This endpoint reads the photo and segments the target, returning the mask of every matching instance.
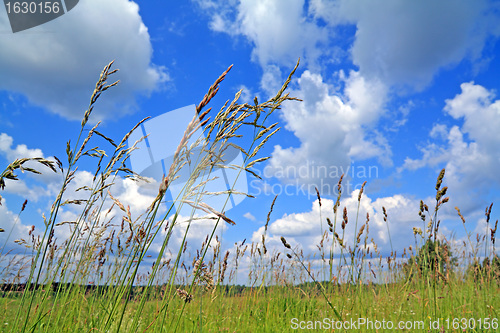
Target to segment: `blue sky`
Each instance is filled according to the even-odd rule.
[[[272,198],[280,193],[272,214],[267,237],[268,247],[281,247],[280,236],[313,252],[321,236],[320,212],[315,193],[302,190],[317,187],[322,191],[321,217],[331,216],[336,193],[331,193],[342,170],[349,170],[346,179],[354,189],[367,180],[360,210],[361,223],[369,212],[371,236],[385,255],[391,250],[381,206],[387,208],[393,246],[400,252],[413,242],[412,226],[423,227],[418,216],[420,198],[433,208],[438,171],[446,167],[445,183],[451,200],[441,209],[442,236],[459,241],[466,238],[454,206],[460,207],[471,233],[485,231],[484,208],[493,201],[492,221],[498,217],[500,146],[500,79],[500,4],[496,1],[474,0],[411,1],[293,0],[212,0],[172,1],[82,0],[72,11],[50,22],[13,35],[4,7],[0,8],[0,167],[22,156],[56,156],[65,161],[66,140],[76,140],[81,119],[101,69],[114,58],[120,84],[102,95],[90,121],[101,121],[101,132],[118,141],[140,120],[199,102],[215,79],[230,65],[234,64],[212,105],[216,110],[242,88],[242,101],[265,100],[277,91],[300,56],[301,62],[288,91],[304,102],[289,102],[268,121],[279,122],[282,129],[261,153],[273,157],[256,170],[265,176],[263,182],[248,181],[250,194],[261,194],[255,199],[247,199],[227,213],[237,224],[221,228],[225,249],[243,240],[259,242]],[[41,213],[47,213],[58,189],[60,179],[55,175],[33,176],[23,173],[19,182],[8,182],[0,208],[0,227],[13,232],[10,240],[23,237],[31,225],[42,228]],[[119,180],[114,194],[138,215],[156,192]],[[358,192],[345,188],[341,207],[348,207],[350,222],[355,220]],[[189,239],[194,251],[200,245],[211,223],[200,223]],[[84,162],[76,175],[75,186],[88,180],[93,164]],[[25,198],[30,202],[13,228],[13,224]],[[61,219],[74,217],[76,212],[69,208],[61,212]],[[355,235],[353,223],[347,229],[347,235]],[[317,175],[319,170],[328,170],[328,174]],[[296,178],[288,175],[303,170]],[[0,234],[2,244],[7,235]]]

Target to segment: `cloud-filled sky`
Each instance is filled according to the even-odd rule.
[[[102,94],[86,131],[99,120],[101,131],[118,142],[139,120],[200,102],[209,86],[229,65],[234,64],[212,105],[216,110],[242,88],[242,101],[263,100],[275,94],[299,58],[301,63],[288,90],[303,102],[288,102],[269,119],[269,123],[278,122],[281,130],[262,152],[272,157],[254,170],[263,176],[263,181],[248,179],[248,191],[257,198],[244,200],[227,213],[237,224],[219,229],[226,250],[244,239],[260,242],[273,196],[279,194],[267,231],[268,246],[280,247],[280,236],[314,253],[327,217],[332,217],[338,179],[345,172],[342,208],[347,206],[350,222],[356,218],[360,185],[367,180],[359,212],[361,225],[370,214],[371,235],[385,255],[394,247],[399,251],[413,243],[412,226],[422,227],[418,214],[420,198],[431,207],[435,202],[435,182],[441,168],[446,168],[445,185],[451,200],[442,208],[443,237],[460,239],[465,236],[454,207],[458,205],[466,218],[469,231],[484,230],[484,208],[493,201],[492,220],[497,220],[500,182],[500,97],[498,93],[500,86],[500,2],[484,0],[361,1],[357,0],[195,0],[179,2],[113,0],[81,0],[75,8],[57,19],[22,32],[12,33],[4,6],[0,8],[0,170],[18,157],[57,157],[64,162],[67,140],[76,141],[82,117],[101,69],[113,59],[119,84]],[[24,236],[32,225],[43,228],[42,212],[46,214],[60,187],[61,175],[36,176],[24,173],[18,182],[7,182],[0,208],[0,227],[12,233],[9,242]],[[141,186],[119,177],[113,193],[138,216],[156,194],[157,188]],[[73,190],[91,180],[96,169],[86,161],[77,171]],[[202,230],[210,230],[210,220],[193,229],[193,251],[203,240]],[[357,232],[351,222],[345,232],[352,238]],[[25,198],[29,200],[26,210],[17,217]],[[382,207],[388,209],[388,227],[383,219]],[[68,218],[77,213],[68,209],[61,212]],[[322,206],[317,200],[315,186],[321,192]],[[0,242],[6,241],[6,233],[1,233]]]

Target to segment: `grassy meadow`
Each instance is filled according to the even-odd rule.
[[[472,234],[458,207],[456,217],[469,237],[459,250],[440,234],[439,209],[448,203],[447,188],[441,184],[446,176],[445,169],[437,175],[435,203],[422,203],[414,218],[421,221],[421,228],[413,228],[413,237],[402,253],[381,254],[370,235],[370,216],[358,216],[355,221],[348,220],[346,208],[341,206],[343,177],[339,181],[333,219],[321,220],[324,232],[314,257],[304,255],[301,248],[291,246],[283,236],[281,249],[266,248],[266,231],[259,243],[239,242],[233,251],[223,251],[215,230],[221,224],[238,224],[223,213],[205,204],[204,197],[211,195],[228,196],[231,191],[210,193],[203,188],[212,180],[208,175],[212,169],[228,167],[258,178],[252,167],[267,160],[260,152],[279,129],[279,123],[268,124],[268,117],[284,103],[301,103],[286,92],[295,68],[274,97],[265,102],[239,103],[240,92],[217,111],[207,107],[230,68],[217,79],[197,106],[198,118],[190,123],[174,155],[174,161],[147,210],[137,217],[113,195],[111,190],[117,177],[127,177],[138,182],[147,181],[126,166],[134,147],[127,147],[127,140],[138,124],[118,142],[99,131],[99,123],[90,126],[89,119],[101,94],[119,82],[107,83],[115,72],[111,62],[103,69],[81,123],[79,136],[74,142],[68,141],[65,158],[56,159],[29,158],[13,161],[0,175],[0,189],[18,179],[19,172],[57,172],[62,178],[61,188],[49,212],[43,214],[44,230],[37,230],[33,227],[24,238],[14,240],[21,251],[5,251],[7,244],[0,244],[1,311],[0,332],[277,332],[306,330],[321,331],[383,332],[395,330],[402,332],[499,332],[500,292],[500,260],[496,254],[495,243],[498,220],[490,218],[492,206],[486,207],[485,214],[489,227],[484,234]],[[193,258],[186,256],[186,237],[194,217],[188,220],[180,250],[167,257],[175,228],[181,222],[173,204],[165,208],[163,198],[169,186],[187,164],[193,171],[177,201],[198,211],[203,211],[215,225]],[[82,157],[95,162],[93,181],[77,190],[86,199],[68,199],[67,193]],[[224,153],[228,147],[236,147],[244,155],[244,165],[224,165]],[[75,205],[80,213],[76,221],[64,221],[59,215],[61,207]],[[201,125],[209,140],[197,140],[195,146],[189,143]],[[250,263],[246,282],[237,277],[244,263]],[[102,139],[115,150],[105,152],[93,143]],[[59,240],[54,235],[58,228],[68,229],[68,239]],[[355,224],[355,238],[346,237],[346,224]],[[196,160],[192,159],[194,149],[202,149]],[[264,230],[272,219],[274,200]],[[8,235],[11,226],[3,225],[0,230]],[[359,193],[358,205],[363,194],[364,184]],[[391,219],[383,208],[384,220]],[[113,218],[112,209],[121,213]]]

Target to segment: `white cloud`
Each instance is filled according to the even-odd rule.
[[[376,77],[388,84],[406,84],[420,89],[428,84],[439,69],[454,65],[468,56],[472,61],[479,60],[487,37],[499,35],[497,4],[483,0],[470,0],[457,2],[453,0],[435,1],[431,0],[413,1],[400,1],[388,0],[373,2],[357,0],[313,0],[311,4],[311,10],[318,17],[324,18],[330,25],[355,24],[357,28],[355,39],[351,51],[354,64],[358,66],[362,75],[369,78]]]
[[[34,220],[40,224],[42,211],[48,217],[53,202],[61,190],[63,178],[60,173],[56,174],[49,169],[38,164],[32,162],[29,166],[42,172],[42,175],[35,175],[25,180],[18,170],[20,180],[15,181],[7,180],[4,193],[17,195],[30,201],[39,202],[38,216]],[[118,199],[125,207],[129,207],[133,218],[137,218],[144,213],[156,196],[158,192],[159,185],[154,182],[143,186],[131,180],[118,175],[113,180],[113,185],[109,189],[114,197]],[[89,198],[90,192],[84,190],[76,191],[80,188],[98,186],[97,180],[94,184],[94,173],[83,170],[78,170],[67,185],[62,200],[85,200]],[[9,161],[24,157],[44,157],[42,150],[29,148],[22,144],[15,146],[13,138],[4,133],[0,133],[0,156],[4,155]],[[85,207],[84,205],[65,205],[60,207],[57,223],[65,221],[76,221]],[[100,215],[101,222],[117,216],[125,214],[116,207],[105,217],[107,210],[112,206],[112,200],[108,197],[104,200]],[[67,225],[56,228],[56,237],[63,242],[71,235],[70,229]],[[165,213],[165,207],[161,207],[158,214]],[[10,213],[3,211],[3,218],[7,218]],[[98,207],[96,202],[93,207]],[[108,178],[107,182],[112,181]]]
[[[39,149],[30,149],[24,144],[20,144],[13,148],[12,147],[14,140],[12,137],[4,133],[0,133],[0,154],[5,155],[6,159],[10,162],[12,162],[17,159],[23,158],[27,158],[44,157],[42,151]]]
[[[211,16],[210,28],[215,31],[223,32],[233,36],[241,35],[248,39],[253,45],[252,59],[259,62],[263,66],[272,63],[278,63],[288,65],[293,65],[299,57],[305,57],[312,65],[322,53],[321,48],[328,39],[327,31],[316,24],[313,18],[304,10],[305,0],[242,0],[238,2],[234,1],[219,1],[197,0],[201,8]]]
[[[117,229],[126,213],[121,210],[113,201],[106,192],[109,190],[112,196],[120,202],[124,208],[130,211],[132,222],[135,225],[143,221],[148,208],[155,199],[158,189],[151,186],[143,186],[139,183],[135,182],[130,179],[118,176],[113,179],[113,185],[106,190],[103,197],[98,196],[94,198],[93,208],[86,221],[81,221],[82,212],[85,210],[85,204],[81,205],[74,205],[74,204],[62,206],[59,210],[57,223],[68,221],[80,221],[81,224],[94,225],[94,233],[102,228],[106,228],[106,234],[111,233],[112,229]],[[89,200],[90,192],[85,190],[75,191],[85,186],[93,187],[93,174],[87,171],[77,171],[74,177],[67,187],[63,197],[63,201],[70,200]],[[56,227],[55,234],[60,242],[70,238],[72,231],[70,226],[67,224]],[[54,199],[59,194],[61,183],[50,183],[49,188]],[[158,217],[167,212],[164,205],[157,211]],[[101,208],[97,212],[97,207]],[[108,178],[107,183],[111,182]]]
[[[414,227],[426,230],[428,219],[424,224],[418,215],[419,209],[419,200],[398,194],[392,196],[373,199],[365,192],[359,203],[359,215],[356,229],[356,218],[358,207],[358,199],[359,191],[357,190],[341,200],[337,213],[336,231],[340,237],[344,239],[347,249],[352,248],[361,226],[366,223],[367,212],[369,216],[367,245],[373,255],[375,243],[383,257],[388,256],[394,249],[399,259],[405,249],[409,253],[409,247],[415,248],[415,241],[418,246],[422,246],[424,240],[419,236],[415,237],[413,233]],[[282,235],[292,247],[304,251],[304,256],[308,262],[314,263],[313,258],[319,259],[320,253],[318,247],[322,238],[320,233],[328,229],[327,216],[334,224],[333,208],[334,200],[322,198],[321,215],[318,200],[314,200],[310,209],[305,211],[291,214],[286,214],[276,220],[272,220],[268,227],[266,237],[266,246],[269,251],[286,252],[280,239]],[[454,210],[452,215],[441,209],[438,217],[441,221],[438,235],[438,239],[446,239],[457,246],[468,241],[467,236],[462,232],[456,232],[457,225],[462,223]],[[469,232],[484,234],[486,228],[484,214],[468,214],[466,227]],[[260,244],[264,230],[263,226],[253,233],[251,241]],[[325,254],[329,253],[332,241],[332,234],[328,231],[328,238],[323,242]],[[348,223],[343,231],[341,227],[344,206],[347,208]],[[358,247],[364,247],[367,228],[365,227]],[[340,246],[336,243],[334,252],[335,256],[340,254]],[[432,203],[435,198],[427,197],[423,202]],[[384,219],[383,206],[387,214],[387,223]],[[454,248],[455,255],[459,256],[461,252]],[[432,215],[433,206],[429,206]]]
[[[276,90],[282,78],[280,66],[289,66],[299,53],[305,57],[308,68],[299,80],[299,88],[291,94],[302,98],[304,102],[287,105],[282,113],[286,126],[301,141],[298,147],[276,146],[270,164],[275,174],[280,171],[299,168],[308,162],[327,167],[333,166],[347,168],[352,161],[375,158],[386,167],[392,165],[391,147],[385,136],[375,128],[384,111],[384,106],[389,98],[389,92],[404,91],[399,88],[424,89],[438,71],[451,67],[466,59],[472,62],[473,68],[483,57],[483,49],[487,40],[500,36],[498,5],[484,0],[466,0],[457,4],[454,0],[405,2],[390,0],[383,0],[376,3],[356,0],[266,1],[232,1],[228,3],[212,0],[197,0],[212,18],[211,28],[235,37],[243,36],[253,43],[253,59],[259,61],[264,71],[261,83],[261,89],[268,93]],[[335,30],[344,25],[355,25],[357,29],[350,50],[352,63],[360,69],[338,77],[344,85],[344,90],[332,88],[327,77],[316,74],[315,65],[333,57],[330,50],[335,37]],[[412,102],[400,109],[401,117],[395,122],[393,129],[405,124]],[[438,163],[444,159],[442,152],[436,154],[435,147],[423,147],[428,157]],[[300,178],[301,183],[320,182],[309,169],[309,176]],[[420,168],[425,162],[408,160],[406,167]],[[443,128],[436,128],[433,135],[444,136]],[[337,179],[331,179],[329,184],[334,184]]]
[[[438,139],[444,139],[446,138],[448,133],[447,130],[446,126],[442,124],[435,124],[431,130],[429,134],[431,138]]]
[[[264,72],[261,79],[260,85],[262,90],[268,94],[274,96],[278,92],[281,87],[283,83],[282,77],[282,73],[280,67],[276,65],[268,65],[264,67]]]
[[[330,47],[336,36],[335,29],[346,24],[355,24],[357,29],[351,50],[352,62],[359,67],[361,75],[370,79],[376,78],[388,85],[406,85],[419,89],[425,87],[439,70],[455,65],[466,57],[473,62],[474,68],[485,67],[481,60],[484,45],[491,36],[498,37],[500,33],[498,11],[498,4],[484,0],[468,0],[459,2],[447,0],[437,2],[432,0],[414,1],[401,1],[387,0],[372,2],[357,0],[279,0],[246,0],[225,2],[212,0],[196,0],[211,18],[210,29],[234,36],[243,36],[254,45],[252,57],[264,67],[271,63],[290,66],[301,55],[309,65],[314,67],[320,59],[338,57]],[[319,19],[327,21],[327,27],[319,23]]]
[[[300,184],[317,183],[329,183],[333,188],[342,172],[338,172],[338,176],[325,178],[324,175],[319,175],[321,167],[331,170],[332,167],[346,171],[352,160],[365,160],[371,158],[376,158],[385,165],[391,165],[391,151],[383,136],[374,129],[377,122],[384,112],[385,94],[385,87],[377,81],[369,81],[360,76],[358,72],[351,72],[349,77],[340,76],[345,83],[344,96],[339,93],[332,91],[332,87],[325,83],[320,75],[305,71],[298,80],[298,88],[290,94],[302,99],[302,103],[289,103],[283,107],[281,115],[285,123],[285,128],[293,133],[301,142],[299,147],[284,148],[279,145],[275,146],[266,174],[278,177],[285,181],[295,181],[294,174],[298,174],[300,169],[307,168],[306,173],[302,172],[298,180]]]
[[[243,215],[243,216],[248,219],[252,221],[256,221],[255,215],[254,217],[250,212],[248,212]]]
[[[220,242],[222,238],[218,237],[227,230],[228,226],[222,219],[216,226],[217,220],[214,215],[199,215],[197,213],[189,223],[189,216],[183,216],[179,215],[173,228],[171,237],[168,244],[168,251],[174,255],[175,257],[181,247],[183,239],[187,231],[186,242],[187,242],[186,249],[188,261],[195,257],[197,250],[200,250],[202,245],[215,228],[218,227],[215,233]],[[167,233],[164,228],[162,229],[161,236],[156,238],[155,243],[152,247],[153,251],[159,252],[163,240]],[[210,246],[214,247],[218,244],[215,235],[210,242]],[[172,223],[172,218],[169,218],[169,223]]]
[[[344,206],[348,210],[348,222],[345,229],[344,242],[352,248],[354,239],[362,225],[366,223],[366,214],[370,215],[368,245],[370,244],[372,238],[384,255],[388,255],[391,250],[391,240],[394,249],[401,253],[404,249],[413,244],[413,226],[422,227],[422,223],[418,218],[419,201],[400,195],[380,198],[373,200],[365,194],[361,197],[357,227],[355,230],[359,190],[354,190],[350,196],[341,200],[340,207],[337,212],[337,223],[335,231],[342,237],[343,233],[341,226]],[[269,243],[268,248],[277,247],[280,251],[284,250],[279,237],[284,236],[292,246],[298,245],[305,251],[306,255],[319,252],[317,247],[321,239],[321,230],[326,231],[328,227],[326,220],[327,216],[334,223],[333,209],[334,201],[322,198],[321,214],[317,199],[312,204],[311,210],[299,213],[287,214],[269,224],[266,243]],[[259,230],[255,231],[252,237],[253,242],[261,242],[261,236],[265,230],[263,226]],[[328,253],[333,235],[329,234],[330,240],[325,242],[326,253]],[[388,223],[384,221],[382,207],[385,207],[388,215]],[[341,251],[337,243],[335,251],[336,255]],[[365,234],[361,238],[361,244],[364,244]]]
[[[8,200],[3,197],[0,207],[0,228],[4,229],[4,232],[0,232],[0,249],[4,248],[2,254],[4,255],[10,250],[19,250],[23,249],[19,246],[14,244],[14,241],[22,238],[27,241],[29,241],[28,234],[30,227],[23,224],[21,218],[16,214],[9,210],[8,205]],[[21,211],[21,207],[18,207],[19,211]]]
[[[112,179],[113,185],[105,190],[104,197],[96,196],[93,208],[100,207],[100,211],[91,210],[87,221],[79,221],[83,224],[95,224],[96,228],[101,228],[108,222],[112,220],[114,225],[119,224],[122,216],[127,215],[116,205],[110,210],[113,204],[112,200],[107,194],[108,190],[126,209],[130,209],[132,220],[138,223],[144,220],[145,214],[158,193],[159,184],[152,179],[150,184],[139,183],[118,175]],[[52,204],[62,187],[62,176],[41,178],[39,174],[35,179],[41,181],[44,187],[36,185],[32,178],[29,183],[22,180],[8,182],[5,193],[16,194],[34,201],[44,199],[38,206],[39,215],[35,217],[37,228],[42,228],[40,215],[44,212],[48,216]],[[94,182],[94,173],[83,170],[78,170],[67,185],[62,200],[84,200],[89,199],[90,192],[86,190],[76,190],[85,187],[91,188],[98,185],[98,179]],[[31,149],[23,145],[14,146],[13,138],[5,134],[0,134],[0,153],[11,159],[27,156],[34,157],[44,157],[43,152],[39,149]],[[202,219],[193,221],[187,238],[190,244],[189,250],[193,254],[215,225],[215,220]],[[60,207],[56,223],[78,221],[85,208],[85,204],[81,205],[69,204]],[[188,224],[185,217],[179,216],[169,248],[173,252],[177,251],[180,245]],[[0,227],[8,231],[14,217],[13,213],[7,210],[7,198],[3,199],[0,208]],[[59,244],[68,239],[72,233],[70,225],[64,224],[55,228],[55,235]],[[25,231],[26,227],[22,226],[14,230],[12,240],[22,237],[26,239]],[[162,205],[157,213],[157,220],[167,212],[168,206]],[[152,248],[158,250],[161,245],[162,237],[158,237]],[[218,228],[223,231],[228,228],[222,220]],[[106,233],[117,227],[111,227]],[[182,211],[190,213],[187,208]],[[107,183],[112,181],[108,178]]]
[[[5,193],[11,193],[27,199],[30,201],[38,202],[41,199],[51,194],[46,188],[37,185],[29,186],[21,179],[16,181],[6,180],[6,186],[4,190]]]
[[[29,148],[24,144],[19,144],[14,147],[14,139],[5,133],[0,133],[0,156],[4,156],[6,160],[6,165],[13,162],[17,159],[26,158],[34,158],[39,157],[44,158],[44,155],[41,149],[35,148]],[[20,179],[16,181],[6,179],[5,193],[14,193],[35,202],[45,196],[49,195],[48,189],[36,185],[28,186],[23,179],[23,177],[17,177]],[[36,175],[26,172],[25,175],[35,176],[39,180],[47,184],[54,181],[60,180],[60,175],[55,174],[52,170],[38,163],[28,161],[22,166],[32,168],[42,173],[41,175]],[[14,173],[20,176],[21,171],[17,170]]]
[[[436,124],[429,133],[436,140],[421,148],[422,157],[418,159],[407,158],[400,171],[404,169],[414,170],[427,166],[435,167],[441,164],[445,164],[446,172],[445,180],[450,189],[455,194],[451,196],[453,206],[457,205],[465,211],[475,208],[483,208],[485,195],[491,190],[493,184],[500,184],[500,177],[498,173],[498,166],[500,162],[500,153],[498,149],[500,142],[500,134],[497,130],[500,126],[500,100],[495,100],[493,92],[473,83],[462,83],[462,92],[453,98],[446,101],[445,112],[457,120],[463,120],[463,125],[449,128],[442,124]]]
[[[139,14],[139,7],[135,2],[126,0],[111,0],[107,1],[90,0],[82,2],[67,14],[47,23],[23,32],[12,34],[3,34],[0,40],[0,72],[1,78],[0,89],[20,93],[26,96],[31,103],[44,107],[50,111],[66,118],[80,120],[88,105],[91,94],[102,68],[112,60],[116,59],[114,68],[119,68],[120,72],[111,77],[110,80],[121,79],[120,84],[107,92],[94,110],[94,119],[115,118],[134,111],[134,95],[141,93],[149,93],[169,78],[164,68],[151,64],[152,48],[148,31]],[[0,12],[0,30],[6,31],[10,30],[6,12]]]
[[[145,213],[155,198],[159,186],[142,186],[137,182],[118,176],[113,180],[113,184],[109,189],[111,193],[126,209],[130,209],[133,224],[142,223],[146,217]],[[90,225],[94,223],[94,234],[106,226],[105,236],[109,234],[114,229],[118,230],[122,219],[126,214],[116,205],[111,209],[114,201],[107,195],[97,215],[92,210],[87,220],[79,223]],[[216,220],[204,218],[196,214],[189,227],[189,231],[186,239],[188,243],[187,250],[190,259],[200,248],[202,243],[215,227]],[[63,201],[68,200],[87,199],[90,193],[84,190],[76,191],[76,189],[86,186],[92,186],[93,174],[87,171],[77,171],[74,178],[69,184],[63,197]],[[188,217],[179,215],[173,230],[173,234],[168,244],[168,251],[175,254],[179,251],[184,235],[188,227]],[[62,206],[59,210],[57,222],[70,221],[78,221],[86,205],[71,205]],[[55,228],[55,236],[59,244],[68,239],[72,233],[70,225],[64,224]],[[161,231],[151,245],[151,252],[158,253],[165,236],[164,224]],[[49,187],[52,197],[55,198],[60,188],[60,183],[51,183]],[[163,203],[158,211],[156,217],[156,222],[162,218],[169,207]],[[218,235],[228,228],[227,223],[221,220],[218,226]],[[101,203],[98,199],[94,204],[93,208],[100,207]],[[46,210],[51,209],[48,204]],[[216,244],[214,238],[212,245]],[[169,217],[170,223],[173,217]]]
[[[469,134],[470,138],[491,152],[497,151],[498,144],[500,143],[500,134],[494,129],[498,129],[500,125],[500,100],[493,101],[495,94],[483,87],[470,82],[461,84],[462,92],[450,100],[446,101],[445,111],[456,119],[464,119],[463,130]]]

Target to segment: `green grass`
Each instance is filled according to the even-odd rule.
[[[117,83],[107,84],[114,71],[110,64],[104,68],[83,119],[78,137],[74,143],[68,142],[65,160],[29,159],[15,160],[0,176],[0,189],[17,179],[16,170],[38,173],[32,163],[44,164],[63,178],[60,192],[44,220],[45,230],[32,230],[24,239],[14,240],[26,250],[22,256],[0,250],[0,277],[2,281],[0,308],[3,312],[0,332],[276,332],[291,331],[295,328],[322,328],[327,332],[338,323],[357,323],[351,331],[382,332],[387,325],[402,322],[409,328],[399,331],[446,332],[496,332],[500,304],[500,262],[495,254],[495,236],[498,222],[490,223],[491,206],[485,210],[489,226],[484,235],[471,235],[459,210],[456,218],[461,220],[469,239],[460,253],[452,253],[450,242],[439,237],[439,209],[448,202],[447,188],[442,186],[445,170],[440,171],[436,184],[436,204],[431,209],[422,201],[416,216],[422,223],[422,228],[413,228],[414,239],[402,253],[383,257],[369,234],[370,220],[360,221],[359,208],[364,187],[359,193],[356,221],[348,221],[346,208],[341,206],[341,177],[332,220],[320,218],[322,237],[314,257],[305,257],[301,248],[291,246],[282,236],[283,248],[268,250],[266,246],[267,229],[275,203],[271,206],[261,243],[237,244],[236,253],[222,252],[215,228],[222,223],[235,224],[223,213],[204,205],[204,185],[211,180],[206,177],[213,168],[220,167],[229,144],[238,148],[245,157],[243,165],[232,168],[256,176],[251,167],[268,159],[257,154],[279,128],[276,124],[267,125],[268,117],[286,101],[296,100],[285,93],[295,68],[277,95],[263,103],[238,104],[239,93],[216,113],[205,108],[218,90],[229,69],[220,76],[197,107],[202,123],[211,141],[197,141],[197,148],[187,144],[197,130],[198,122],[194,121],[189,125],[175,155],[174,162],[159,187],[157,196],[143,214],[135,217],[112,193],[114,182],[118,176],[144,181],[125,165],[133,148],[126,148],[128,133],[117,143],[88,124],[93,108],[102,93]],[[188,222],[181,249],[169,259],[165,257],[175,228],[181,223],[177,215],[167,220],[173,204],[162,214],[162,199],[169,185],[186,163],[194,163],[194,171],[178,201],[206,212],[217,223],[193,259],[184,252],[186,238],[192,222]],[[68,186],[72,183],[81,157],[96,161],[93,182],[79,190],[87,196],[83,199],[66,200]],[[62,221],[58,215],[64,205],[79,206],[80,216],[74,221]],[[53,237],[56,228],[67,228],[71,237],[62,241]],[[247,281],[239,281],[243,262],[250,262]],[[112,207],[120,211],[124,218],[115,221],[106,215]],[[347,240],[345,230],[348,223],[355,226],[356,236]],[[153,242],[162,244],[157,257],[150,257]],[[112,151],[106,152],[93,143],[102,139]],[[199,147],[205,152],[193,162],[191,152]],[[383,209],[389,240],[390,234],[387,212]],[[482,328],[485,318],[489,318],[490,329]],[[372,324],[363,326],[358,322],[364,318]],[[216,195],[229,196],[226,191]]]
[[[165,331],[173,331],[172,325],[180,319],[177,330],[181,332],[201,331],[206,332],[246,332],[250,331],[265,332],[289,331],[295,317],[297,321],[323,321],[325,317],[337,322],[337,319],[317,289],[311,286],[302,285],[293,287],[275,286],[264,289],[248,288],[236,295],[221,290],[211,294],[196,292],[192,302],[183,310],[184,302],[177,298],[172,298],[164,325],[159,324],[158,315],[163,303],[160,299],[147,301],[143,307],[137,331]],[[327,294],[331,301],[342,315],[344,321],[357,321],[360,317],[374,321],[410,322],[423,322],[428,329],[431,320],[436,319],[431,305],[434,301],[433,293],[429,294],[425,285],[416,283],[406,286],[401,284],[387,285],[343,286],[330,290]],[[498,318],[497,310],[499,289],[497,284],[487,284],[480,287],[468,282],[458,285],[440,284],[437,289],[437,308],[441,321],[456,318]],[[62,315],[66,318],[57,324],[52,324],[47,320],[43,320],[36,331],[47,331],[51,332],[76,331],[85,332],[96,326],[106,311],[99,306],[107,302],[105,297],[75,293],[68,304],[52,307],[53,295],[48,298],[47,309],[54,311],[48,315],[57,316]],[[16,309],[20,304],[19,296],[11,295],[3,298],[0,303],[4,314],[2,325],[4,331],[9,331]],[[121,330],[133,327],[133,317],[139,306],[139,300],[130,302],[123,320]],[[489,330],[470,330],[470,332],[486,332]],[[42,301],[39,292],[36,302]],[[365,328],[359,331],[376,332]],[[461,331],[450,329],[445,332]],[[111,330],[117,329],[112,325]]]

